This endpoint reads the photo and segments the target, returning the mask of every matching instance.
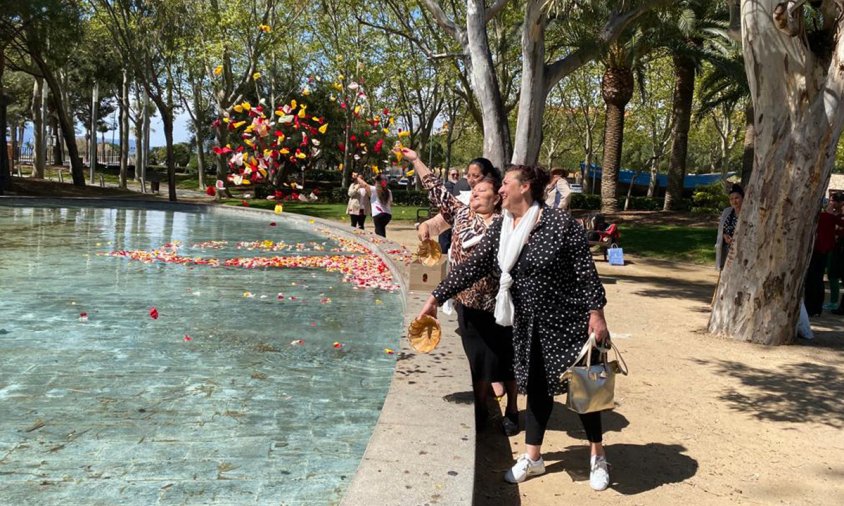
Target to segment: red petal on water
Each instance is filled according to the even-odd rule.
[[[183,340],[183,341],[188,342],[188,341],[192,341],[192,339],[189,335],[185,334]]]
[[[154,307],[150,309],[149,314],[152,319],[158,319],[159,315],[159,314],[158,310]]]

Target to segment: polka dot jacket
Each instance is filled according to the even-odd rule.
[[[537,333],[545,363],[547,383],[550,395],[561,395],[567,387],[559,381],[560,375],[571,366],[588,338],[589,311],[603,308],[606,304],[605,291],[599,279],[582,226],[564,212],[543,206],[541,216],[511,272],[512,279],[511,296],[515,309],[513,331],[514,367],[519,390],[526,393],[532,334]],[[432,293],[440,304],[491,272],[498,278],[501,272],[497,259],[502,220],[498,220],[491,225],[484,237],[467,260],[452,270]]]

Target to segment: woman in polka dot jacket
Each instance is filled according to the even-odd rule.
[[[506,217],[492,224],[470,258],[450,272],[431,295],[420,313],[436,316],[437,306],[491,272],[501,278],[501,290],[498,296],[502,321],[507,321],[506,310],[511,297],[515,373],[519,390],[528,396],[525,417],[526,452],[505,475],[505,480],[515,483],[545,472],[541,447],[553,404],[553,396],[564,392],[568,386],[560,382],[560,375],[571,366],[591,333],[595,333],[599,342],[609,337],[603,313],[605,291],[598,277],[583,229],[569,214],[545,206],[542,196],[550,176],[540,167],[515,166],[508,168],[500,192]],[[601,412],[579,415],[591,446],[590,483],[594,490],[605,490],[610,483],[602,441]],[[519,249],[519,230],[528,237]],[[507,263],[507,251],[514,262]]]

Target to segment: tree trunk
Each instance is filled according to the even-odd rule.
[[[97,164],[97,140],[96,136],[97,128],[99,94],[98,83],[95,81],[92,93],[92,102],[90,124],[90,131],[89,162],[89,184],[95,184],[95,172]]]
[[[2,143],[0,150],[0,180],[0,195],[4,195],[5,191],[9,189],[11,185],[11,179],[9,157],[6,150],[7,142],[6,134],[7,126],[7,112],[8,98],[5,93],[3,82],[3,77],[5,69],[5,65],[4,46],[0,46],[0,140]]]
[[[522,78],[512,164],[533,165],[537,163],[542,142],[542,125],[547,92],[545,88],[545,30],[546,18],[543,11],[544,0],[530,0],[526,3],[524,24],[522,32]]]
[[[750,179],[753,169],[755,137],[756,137],[755,130],[753,106],[751,102],[746,108],[745,113],[745,132],[743,144],[741,183],[742,187],[746,187]]]
[[[618,211],[617,188],[623,142],[625,107],[632,97],[634,86],[633,73],[629,67],[607,67],[602,80],[602,95],[606,105],[606,121],[604,135],[604,150],[602,164],[601,193],[601,209],[603,213],[613,213]]]
[[[123,80],[121,90],[119,113],[120,133],[120,168],[119,185],[121,189],[127,189],[128,162],[129,140],[129,77],[127,69],[123,69]]]
[[[142,96],[143,111],[142,120],[142,130],[143,128],[142,140],[140,148],[142,155],[140,169],[140,175],[142,182],[142,187],[145,187],[147,179],[147,167],[149,164],[150,142],[150,125],[151,121],[149,107],[150,109],[150,99],[146,89],[143,87]]]
[[[175,158],[173,138],[173,116],[172,109],[163,109],[159,108],[162,118],[164,129],[166,144],[166,158],[168,181],[168,200],[174,203],[177,199],[176,192],[175,169]]]
[[[198,184],[199,190],[204,190],[206,186],[205,179],[205,162],[204,141],[197,134],[197,160],[198,180]]]
[[[673,56],[675,75],[673,98],[673,117],[672,148],[669,161],[668,178],[668,184],[664,200],[664,211],[676,210],[680,207],[683,196],[684,180],[687,168],[688,134],[690,129],[695,79],[695,63],[692,58],[684,55],[676,54]]]
[[[60,131],[60,129],[55,111],[50,116],[50,124],[53,137],[53,151],[52,155],[53,159],[53,165],[60,167],[64,165],[64,153]]]
[[[33,167],[32,178],[43,179],[45,175],[46,167],[46,144],[45,125],[46,119],[43,113],[42,103],[43,91],[45,87],[43,77],[34,79],[31,110],[33,121],[34,138],[33,159]]]
[[[503,168],[510,159],[511,144],[508,124],[497,78],[489,49],[485,18],[484,0],[468,0],[467,5],[467,32],[468,70],[472,78],[474,90],[481,108],[483,123],[483,153],[496,167]]]
[[[754,106],[756,139],[753,172],[747,188],[730,257],[722,273],[709,322],[709,332],[740,340],[772,345],[787,344],[794,340],[804,280],[814,241],[815,223],[835,159],[836,148],[844,125],[844,111],[838,102],[844,94],[844,48],[838,34],[842,33],[841,18],[837,19],[830,63],[826,65],[809,52],[801,36],[791,37],[778,30],[771,15],[780,0],[743,0],[741,13],[744,58]],[[793,14],[800,16],[799,7]]]

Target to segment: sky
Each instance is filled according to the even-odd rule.
[[[190,140],[191,134],[187,128],[190,122],[190,116],[186,113],[181,113],[176,116],[174,123],[174,143],[187,142]],[[166,145],[163,126],[159,116],[157,114],[151,118],[150,148]],[[32,123],[28,123],[24,136],[24,142],[32,141]],[[77,137],[84,136],[84,128],[80,123],[76,123]],[[134,146],[134,129],[130,124],[130,143]],[[105,134],[106,142],[111,142],[112,136],[112,132],[110,131]],[[118,132],[114,132],[115,142],[117,142]],[[107,119],[107,123],[112,124],[112,118]]]

